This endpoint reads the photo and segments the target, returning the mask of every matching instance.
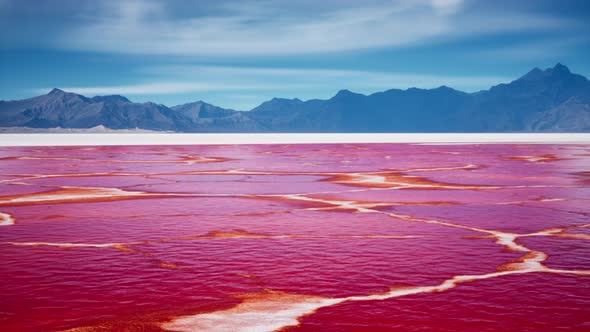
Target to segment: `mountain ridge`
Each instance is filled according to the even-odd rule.
[[[330,98],[308,100],[276,98],[266,101],[249,111],[238,111],[219,107],[200,100],[195,102],[169,107],[154,103],[135,103],[123,96],[116,95],[88,97],[54,88],[47,94],[22,100],[0,101],[0,127],[63,128],[89,128],[101,126],[111,129],[130,129],[139,128],[148,130],[186,132],[426,132],[534,132],[538,131],[581,132],[590,132],[590,81],[582,75],[574,74],[565,65],[558,63],[554,67],[545,69],[534,68],[522,76],[510,82],[496,85],[487,90],[469,93],[454,89],[445,85],[430,89],[409,88],[404,90],[391,89],[366,95],[343,89]]]

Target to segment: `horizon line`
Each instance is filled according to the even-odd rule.
[[[182,133],[50,133],[35,133],[33,134],[1,134],[0,146],[87,146],[164,145],[217,145],[230,144],[234,145],[257,144],[354,144],[369,143],[378,144],[389,143],[412,144],[450,145],[465,144],[550,144],[554,143],[565,144],[590,144],[590,133],[379,133],[375,134],[367,133],[356,134],[344,133],[255,133],[243,134],[229,133],[225,134],[211,133],[188,134]]]

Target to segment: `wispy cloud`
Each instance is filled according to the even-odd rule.
[[[143,68],[139,72],[148,77],[147,81],[134,84],[115,86],[75,86],[63,87],[64,90],[90,96],[113,94],[151,96],[152,100],[157,100],[158,96],[191,94],[195,95],[194,99],[200,99],[199,94],[215,93],[222,106],[248,110],[271,97],[297,97],[302,99],[329,98],[340,89],[348,89],[366,94],[394,88],[407,88],[411,87],[432,88],[444,85],[469,91],[487,88],[494,84],[510,81],[510,78],[498,76],[464,76],[432,75],[405,73],[331,69],[300,68],[302,69],[284,68],[213,66],[169,65]],[[50,88],[36,89],[36,93],[46,93]]]
[[[585,37],[581,39],[578,35],[566,38],[554,39],[528,40],[520,43],[513,43],[499,47],[480,50],[471,54],[474,58],[497,59],[503,59],[507,61],[529,60],[533,59],[537,60],[552,59],[558,60],[560,58],[572,53],[572,51],[578,47],[585,45],[590,45],[590,41]]]
[[[255,84],[233,85],[218,83],[179,81],[174,82],[166,81],[153,81],[143,83],[124,85],[100,86],[77,86],[61,87],[65,91],[77,93],[85,95],[109,95],[113,94],[132,95],[161,95],[210,92],[215,91],[245,91],[268,90],[295,89],[302,87],[295,84],[285,84],[280,86]],[[40,88],[34,90],[39,93],[43,93],[52,89],[50,88]]]
[[[237,91],[287,91],[291,89],[314,89],[319,88],[342,89],[346,88],[362,92],[374,90],[378,91],[393,88],[407,88],[411,87],[430,88],[446,85],[471,91],[480,88],[486,88],[494,84],[509,81],[508,77],[494,76],[455,76],[363,71],[352,70],[271,68],[247,67],[198,66],[171,65],[148,68],[142,71],[156,75],[150,81],[136,84],[108,86],[77,86],[63,87],[64,90],[89,95],[114,94],[137,95],[158,95],[192,93],[216,91],[228,92]],[[39,88],[36,92],[45,92],[51,88]],[[170,81],[171,77],[178,79],[178,81]],[[251,82],[266,82],[266,84],[260,84]]]
[[[181,17],[171,15],[164,2],[151,0],[147,1],[127,0],[106,3],[98,15],[82,25],[67,31],[57,39],[58,46],[73,49],[122,53],[221,56],[248,56],[291,55],[324,53],[416,45],[472,35],[511,31],[540,30],[561,27],[570,23],[555,18],[525,14],[514,14],[490,15],[486,13],[471,13],[463,16],[465,6],[462,0],[413,0],[354,2],[333,3],[332,7],[323,7],[317,12],[308,11],[313,7],[306,3],[307,13],[300,10],[285,11],[283,1],[277,1],[225,3],[225,11],[216,14],[193,16],[188,13]]]
[[[481,88],[485,88],[497,83],[509,81],[508,77],[497,76],[467,75],[463,76],[453,75],[432,75],[409,73],[369,71],[340,69],[292,68],[246,67],[222,66],[161,65],[153,67],[144,68],[142,72],[162,77],[170,76],[184,78],[195,78],[208,81],[222,81],[234,86],[248,86],[249,82],[267,82],[279,89],[293,84],[310,88],[325,87],[355,89],[359,91],[367,91],[367,89],[374,89],[381,90],[393,88],[407,88],[412,87],[431,88],[446,85],[471,91]]]
[[[445,15],[452,14],[456,12],[461,8],[463,4],[463,0],[431,0],[432,7],[440,14]]]

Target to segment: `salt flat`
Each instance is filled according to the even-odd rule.
[[[275,143],[286,144],[309,143],[586,143],[590,142],[590,133],[508,133],[405,133],[383,134],[351,134],[347,133],[297,134],[270,133],[258,134],[198,134],[164,133],[73,133],[50,134],[31,133],[27,134],[0,134],[0,146],[57,146],[80,145],[164,145],[223,144],[271,144]]]

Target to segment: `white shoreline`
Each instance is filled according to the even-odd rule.
[[[274,134],[193,134],[165,133],[136,133],[114,134],[110,133],[90,134],[66,133],[68,134],[0,134],[0,146],[76,146],[99,145],[161,145],[248,144],[284,144],[327,143],[429,143],[434,144],[487,143],[531,143],[590,144],[590,133],[511,133],[507,134],[499,133],[462,133],[442,134],[438,133],[386,134]]]

